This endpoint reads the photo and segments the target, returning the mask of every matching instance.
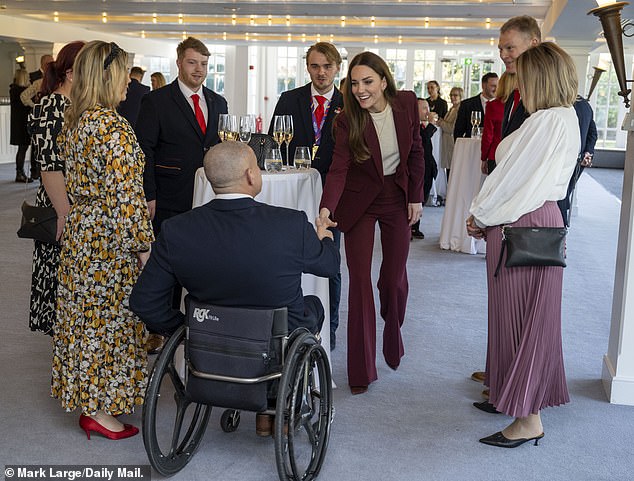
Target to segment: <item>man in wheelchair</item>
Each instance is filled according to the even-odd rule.
[[[260,203],[253,199],[262,189],[261,173],[251,148],[239,142],[225,142],[210,148],[204,159],[205,174],[217,196],[209,203],[165,221],[147,262],[130,297],[130,307],[153,332],[169,335],[184,323],[184,313],[171,307],[171,291],[179,283],[190,295],[202,302],[225,306],[268,309],[287,306],[288,310],[288,331],[303,327],[314,333],[319,332],[324,319],[323,305],[317,296],[303,296],[301,285],[302,272],[330,278],[337,273],[341,256],[333,241],[332,233],[316,219],[316,231],[304,212]]]

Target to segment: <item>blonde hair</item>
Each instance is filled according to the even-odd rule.
[[[71,130],[78,125],[79,119],[84,112],[98,105],[108,108],[113,109],[121,102],[121,94],[128,82],[127,63],[127,53],[114,44],[101,41],[93,41],[86,44],[77,55],[73,67],[73,82],[70,94],[71,104],[65,113],[65,125]]]
[[[505,71],[499,78],[495,94],[495,98],[501,100],[502,102],[506,102],[510,95],[515,90],[516,76]]]
[[[455,86],[451,88],[450,93],[450,97],[455,91],[459,95],[461,100],[463,99],[464,95],[464,91],[462,87],[457,87]]]
[[[29,83],[29,77],[28,73],[26,69],[20,68],[22,69],[18,69],[15,73],[14,80],[14,84],[21,87],[28,87]]]
[[[517,74],[522,96],[522,101],[526,110],[530,114],[538,110],[561,106],[572,106],[577,96],[578,81],[575,66],[571,58],[563,49],[551,42],[543,42],[521,54],[517,60]]]
[[[151,74],[151,79],[155,80],[157,85],[157,89],[162,87],[166,85],[166,80],[162,73],[160,72],[155,72]]]
[[[516,30],[529,39],[535,39],[539,42],[541,42],[541,31],[534,17],[526,15],[513,17],[505,22],[500,29],[500,33],[503,34],[511,30]]]

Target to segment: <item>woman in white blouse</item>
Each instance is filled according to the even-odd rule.
[[[536,442],[544,436],[540,415],[541,408],[569,403],[564,369],[561,341],[561,307],[563,268],[546,266],[505,268],[503,264],[498,276],[494,276],[502,245],[501,226],[508,225],[521,227],[540,226],[562,227],[564,222],[555,202],[564,197],[580,147],[578,121],[572,105],[577,92],[577,77],[573,61],[561,48],[548,41],[526,51],[516,60],[520,93],[525,107],[530,116],[519,129],[501,141],[496,152],[497,167],[487,178],[471,206],[466,228],[471,236],[487,239],[488,327],[487,368],[485,383],[490,387],[489,403],[473,403],[477,408],[489,412],[502,412],[516,419],[502,431],[479,440],[486,444],[503,447],[515,447],[531,440]]]

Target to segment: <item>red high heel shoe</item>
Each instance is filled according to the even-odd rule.
[[[138,434],[139,430],[137,427],[128,424],[124,424],[124,429],[121,431],[112,431],[108,429],[89,416],[86,416],[82,414],[79,419],[79,425],[86,433],[89,441],[90,439],[90,432],[93,431],[109,439],[114,440],[124,439]]]

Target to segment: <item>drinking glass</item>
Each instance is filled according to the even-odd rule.
[[[276,173],[282,171],[282,161],[281,152],[279,148],[273,148],[266,154],[265,159],[265,170],[270,173]]]
[[[239,138],[240,141],[246,143],[250,142],[251,135],[254,129],[254,125],[252,121],[253,117],[249,115],[240,117]]]
[[[239,141],[239,128],[238,119],[236,115],[229,115],[227,130],[226,134],[227,140],[234,141]]]
[[[287,163],[289,167],[291,166],[289,153],[289,149],[290,143],[293,137],[294,132],[293,127],[293,120],[292,115],[284,115],[284,137],[286,144],[286,153]]]
[[[475,138],[479,137],[479,129],[478,127],[481,121],[481,112],[479,111],[472,111],[471,114],[472,133],[472,137],[476,137]]]
[[[218,125],[218,134],[221,141],[227,141],[227,133],[229,126],[230,121],[229,118],[229,114],[219,114]]]
[[[280,149],[285,137],[285,127],[284,116],[280,115],[276,115],[274,118],[273,136]]]
[[[294,158],[294,164],[295,168],[300,169],[310,169],[311,165],[311,160],[310,151],[309,147],[304,146],[300,146],[295,149]]]

